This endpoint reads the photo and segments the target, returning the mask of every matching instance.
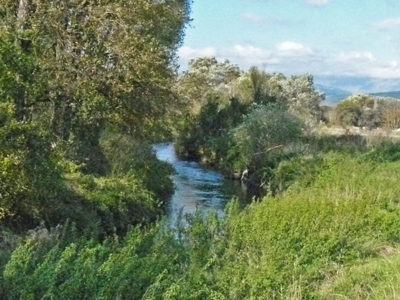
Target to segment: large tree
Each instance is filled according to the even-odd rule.
[[[17,119],[24,120],[46,116],[45,120],[56,136],[63,139],[69,139],[72,134],[76,136],[83,132],[94,131],[106,122],[116,124],[139,136],[147,136],[159,123],[166,114],[172,99],[171,88],[175,71],[175,52],[182,39],[184,25],[188,20],[189,0],[121,0],[117,1],[101,0],[0,0],[0,70],[2,79],[0,89],[15,103]]]

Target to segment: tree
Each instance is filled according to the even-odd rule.
[[[382,116],[384,126],[390,129],[396,129],[400,128],[400,103],[397,101],[390,101],[384,104],[384,106]]]
[[[189,114],[195,114],[199,113],[202,106],[206,104],[211,93],[222,95],[221,100],[227,103],[229,98],[231,98],[231,85],[240,75],[240,71],[238,67],[230,63],[229,61],[219,62],[214,58],[203,57],[191,60],[187,71],[185,71],[179,79],[176,87],[177,91],[186,107],[190,108]]]
[[[278,106],[284,110],[289,110],[292,114],[297,116],[305,122],[313,125],[320,120],[322,115],[320,105],[324,95],[315,90],[313,83],[313,79],[311,75],[293,76],[288,78],[281,74],[269,74],[253,67],[238,80],[238,82],[235,95],[247,103],[253,103],[261,105],[273,105]]]
[[[91,130],[95,130],[107,122],[115,124],[138,136],[148,136],[150,131],[166,114],[173,97],[170,91],[173,82],[175,67],[175,51],[182,39],[184,25],[188,21],[189,1],[180,0],[156,1],[150,0],[102,1],[54,0],[50,1],[34,0],[20,0],[18,4],[10,0],[2,0],[0,14],[2,18],[0,30],[2,45],[9,47],[14,44],[20,54],[32,57],[34,68],[33,79],[29,78],[24,81],[34,80],[34,85],[43,87],[43,92],[34,98],[31,91],[25,93],[29,99],[25,99],[19,95],[15,97],[17,112],[21,112],[23,119],[37,118],[45,114],[53,133],[60,138],[66,140],[70,138],[77,128],[87,127]]]
[[[96,1],[64,0],[21,0],[17,2],[9,0],[0,0],[0,96],[5,100],[14,102],[16,120],[38,122],[47,130],[58,144],[66,145],[68,156],[83,165],[85,170],[104,174],[103,160],[99,145],[99,136],[104,127],[111,126],[138,138],[156,138],[169,131],[169,119],[177,111],[178,103],[172,89],[176,72],[175,52],[182,40],[184,27],[189,18],[189,0],[169,0],[165,1],[143,0]]]
[[[124,174],[112,174],[107,151],[99,142],[105,128],[116,136],[125,136],[126,132],[138,140],[154,137],[158,133],[155,129],[165,129],[165,121],[176,107],[177,102],[172,90],[176,75],[176,50],[182,39],[184,26],[188,20],[189,0],[119,0],[115,1],[49,0],[0,0],[0,221],[14,229],[31,228],[43,221],[50,227],[63,222],[68,218],[79,222],[78,227],[107,228],[104,232],[113,232],[113,227],[122,232],[131,224],[137,224],[155,219],[161,211],[159,190],[149,183],[152,175],[147,171],[139,171],[131,166]],[[157,160],[149,148],[138,142],[142,150],[150,155],[141,158],[142,167],[147,169],[150,161]],[[168,181],[169,169],[163,172],[156,168],[162,178],[164,191],[170,191]],[[114,139],[111,147],[117,147],[123,145]],[[128,153],[135,158],[135,153]]]
[[[336,120],[340,125],[345,126],[359,126],[371,128],[375,128],[380,125],[381,121],[381,114],[380,103],[382,102],[367,95],[356,95],[347,98],[341,101],[337,106],[335,110]]]
[[[256,167],[262,165],[269,161],[273,160],[274,155],[288,149],[295,142],[302,136],[302,123],[298,118],[285,111],[275,108],[264,106],[260,106],[247,115],[243,123],[233,130],[233,134],[238,153],[242,158],[244,164],[241,168],[252,167]]]

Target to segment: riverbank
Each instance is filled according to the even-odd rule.
[[[145,228],[133,228],[125,238],[110,237],[103,242],[89,241],[53,231],[49,233],[38,232],[25,242],[20,244],[5,267],[2,287],[15,299],[32,295],[38,298],[56,296],[65,299],[84,298],[185,299],[244,299],[248,298],[287,299],[341,299],[345,297],[353,299],[397,299],[400,294],[400,277],[397,269],[400,250],[400,187],[397,183],[400,179],[400,145],[378,147],[365,153],[333,152],[323,154],[318,161],[303,160],[296,163],[296,171],[313,169],[313,172],[297,173],[290,187],[278,197],[268,197],[241,210],[235,200],[227,208],[227,214],[219,218],[212,214],[207,217],[192,216],[187,219],[188,226],[171,228],[160,224]]]

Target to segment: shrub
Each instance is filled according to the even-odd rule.
[[[233,137],[236,147],[236,152],[238,156],[237,160],[244,163],[240,166],[242,170],[248,168],[250,171],[259,170],[265,174],[259,177],[271,177],[271,171],[267,169],[271,169],[282,154],[292,151],[295,143],[299,141],[302,134],[302,127],[301,123],[298,119],[287,112],[276,109],[272,109],[264,106],[261,106],[252,111],[245,119],[243,123],[233,130]]]
[[[27,228],[31,228],[38,224],[43,220],[53,224],[63,213],[63,203],[58,200],[63,197],[66,190],[62,180],[61,173],[55,162],[56,157],[52,151],[49,136],[37,125],[33,123],[18,122],[12,118],[13,110],[9,108],[8,115],[3,113],[2,119],[3,123],[0,129],[0,195],[1,219],[4,223],[20,229]]]

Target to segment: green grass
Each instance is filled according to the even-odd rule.
[[[400,150],[398,146],[383,146],[365,153],[348,153],[329,152],[316,157],[294,158],[293,164],[288,167],[290,174],[296,166],[301,170],[292,177],[286,191],[275,197],[269,196],[240,210],[237,201],[228,206],[225,218],[219,220],[214,216],[204,218],[197,216],[189,218],[190,226],[171,232],[162,225],[149,228],[135,228],[124,238],[109,238],[102,242],[51,236],[47,238],[31,238],[15,250],[5,268],[3,287],[10,299],[51,297],[62,294],[65,299],[112,299],[116,298],[143,299],[397,299],[400,295],[400,176],[400,161],[397,154]],[[304,170],[311,170],[306,177]]]
[[[304,298],[319,298],[319,285],[340,267],[362,259],[378,257],[380,245],[397,245],[400,240],[400,186],[398,185],[400,166],[400,162],[378,163],[342,154],[329,154],[324,159],[310,187],[304,187],[301,181],[294,185],[283,195],[276,198],[266,198],[260,203],[255,203],[243,212],[229,220],[229,242],[232,248],[227,251],[228,255],[221,270],[227,277],[229,273],[240,272],[236,282],[227,289],[234,298],[259,297],[264,294],[267,298],[285,298],[290,296],[289,292],[294,285]]]
[[[400,298],[400,257],[398,249],[393,248],[389,246],[382,246],[380,256],[382,257],[373,258],[357,261],[348,266],[339,269],[331,278],[327,278],[321,286],[320,294],[323,299],[346,299],[350,300],[372,299],[376,300],[381,299],[394,300]]]

